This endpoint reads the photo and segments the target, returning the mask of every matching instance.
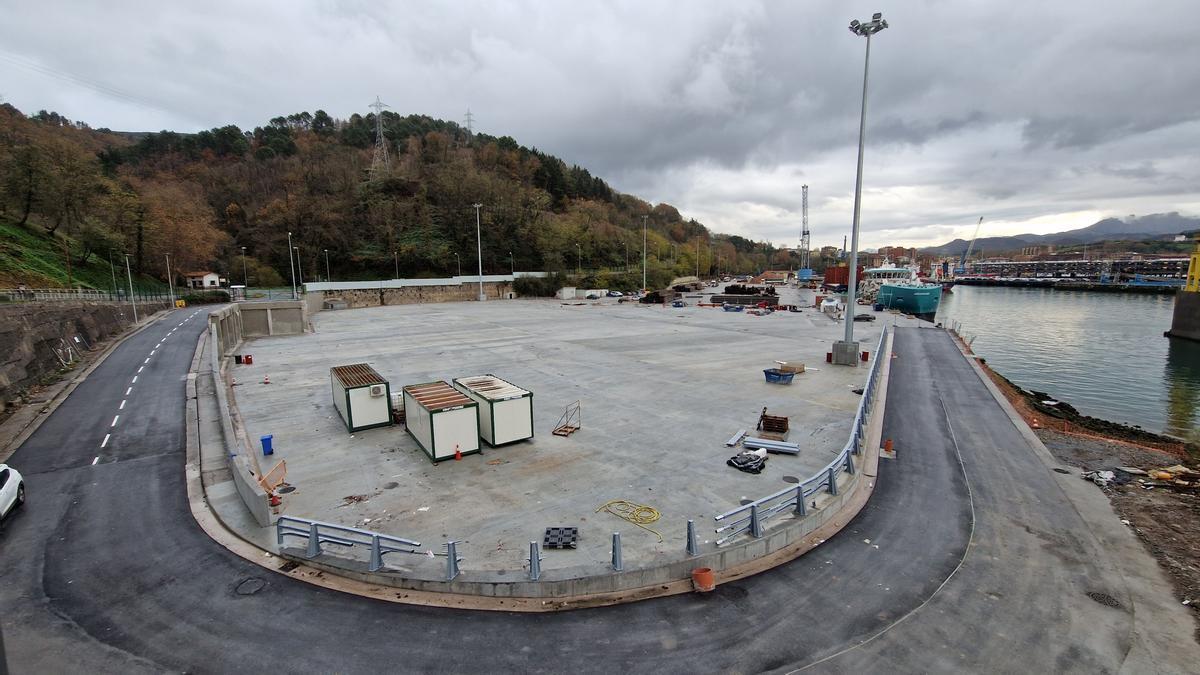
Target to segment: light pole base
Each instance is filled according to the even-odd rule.
[[[832,351],[832,362],[836,365],[843,365],[857,367],[859,363],[859,349],[860,343],[856,341],[852,342],[841,341],[833,342]]]
[[[482,302],[487,300],[487,298],[486,294],[480,293],[477,297],[478,300]]]

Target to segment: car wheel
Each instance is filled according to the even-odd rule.
[[[16,506],[18,507],[22,506],[25,502],[25,489],[23,484],[19,484],[18,487],[16,499]]]

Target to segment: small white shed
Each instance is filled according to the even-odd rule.
[[[527,439],[534,437],[532,393],[493,375],[487,375],[453,379],[454,386],[479,404],[479,435],[493,447]]]
[[[372,428],[392,425],[390,402],[390,385],[373,368],[365,363],[331,367],[330,372],[332,396],[334,404],[346,425],[350,433]]]
[[[477,403],[446,383],[441,381],[430,383],[403,386],[406,428],[433,462],[454,458],[456,451],[464,455],[480,452]]]

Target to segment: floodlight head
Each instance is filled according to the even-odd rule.
[[[885,20],[881,20],[880,25],[880,30],[887,28],[888,28],[888,22]]]
[[[860,25],[859,21],[855,19],[850,22],[850,26],[852,30],[856,28]]]
[[[882,14],[878,12],[873,14],[872,19],[872,20],[877,21],[881,19],[882,18]]]

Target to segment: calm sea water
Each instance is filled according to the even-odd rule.
[[[1174,296],[1110,294],[1036,289],[955,286],[952,293],[944,295],[936,319],[949,327],[951,321],[961,322],[964,335],[974,338],[973,350],[1004,376],[1025,388],[1045,392],[1072,404],[1084,414],[1200,441],[1200,343],[1165,338],[1162,333],[1170,327]]]

